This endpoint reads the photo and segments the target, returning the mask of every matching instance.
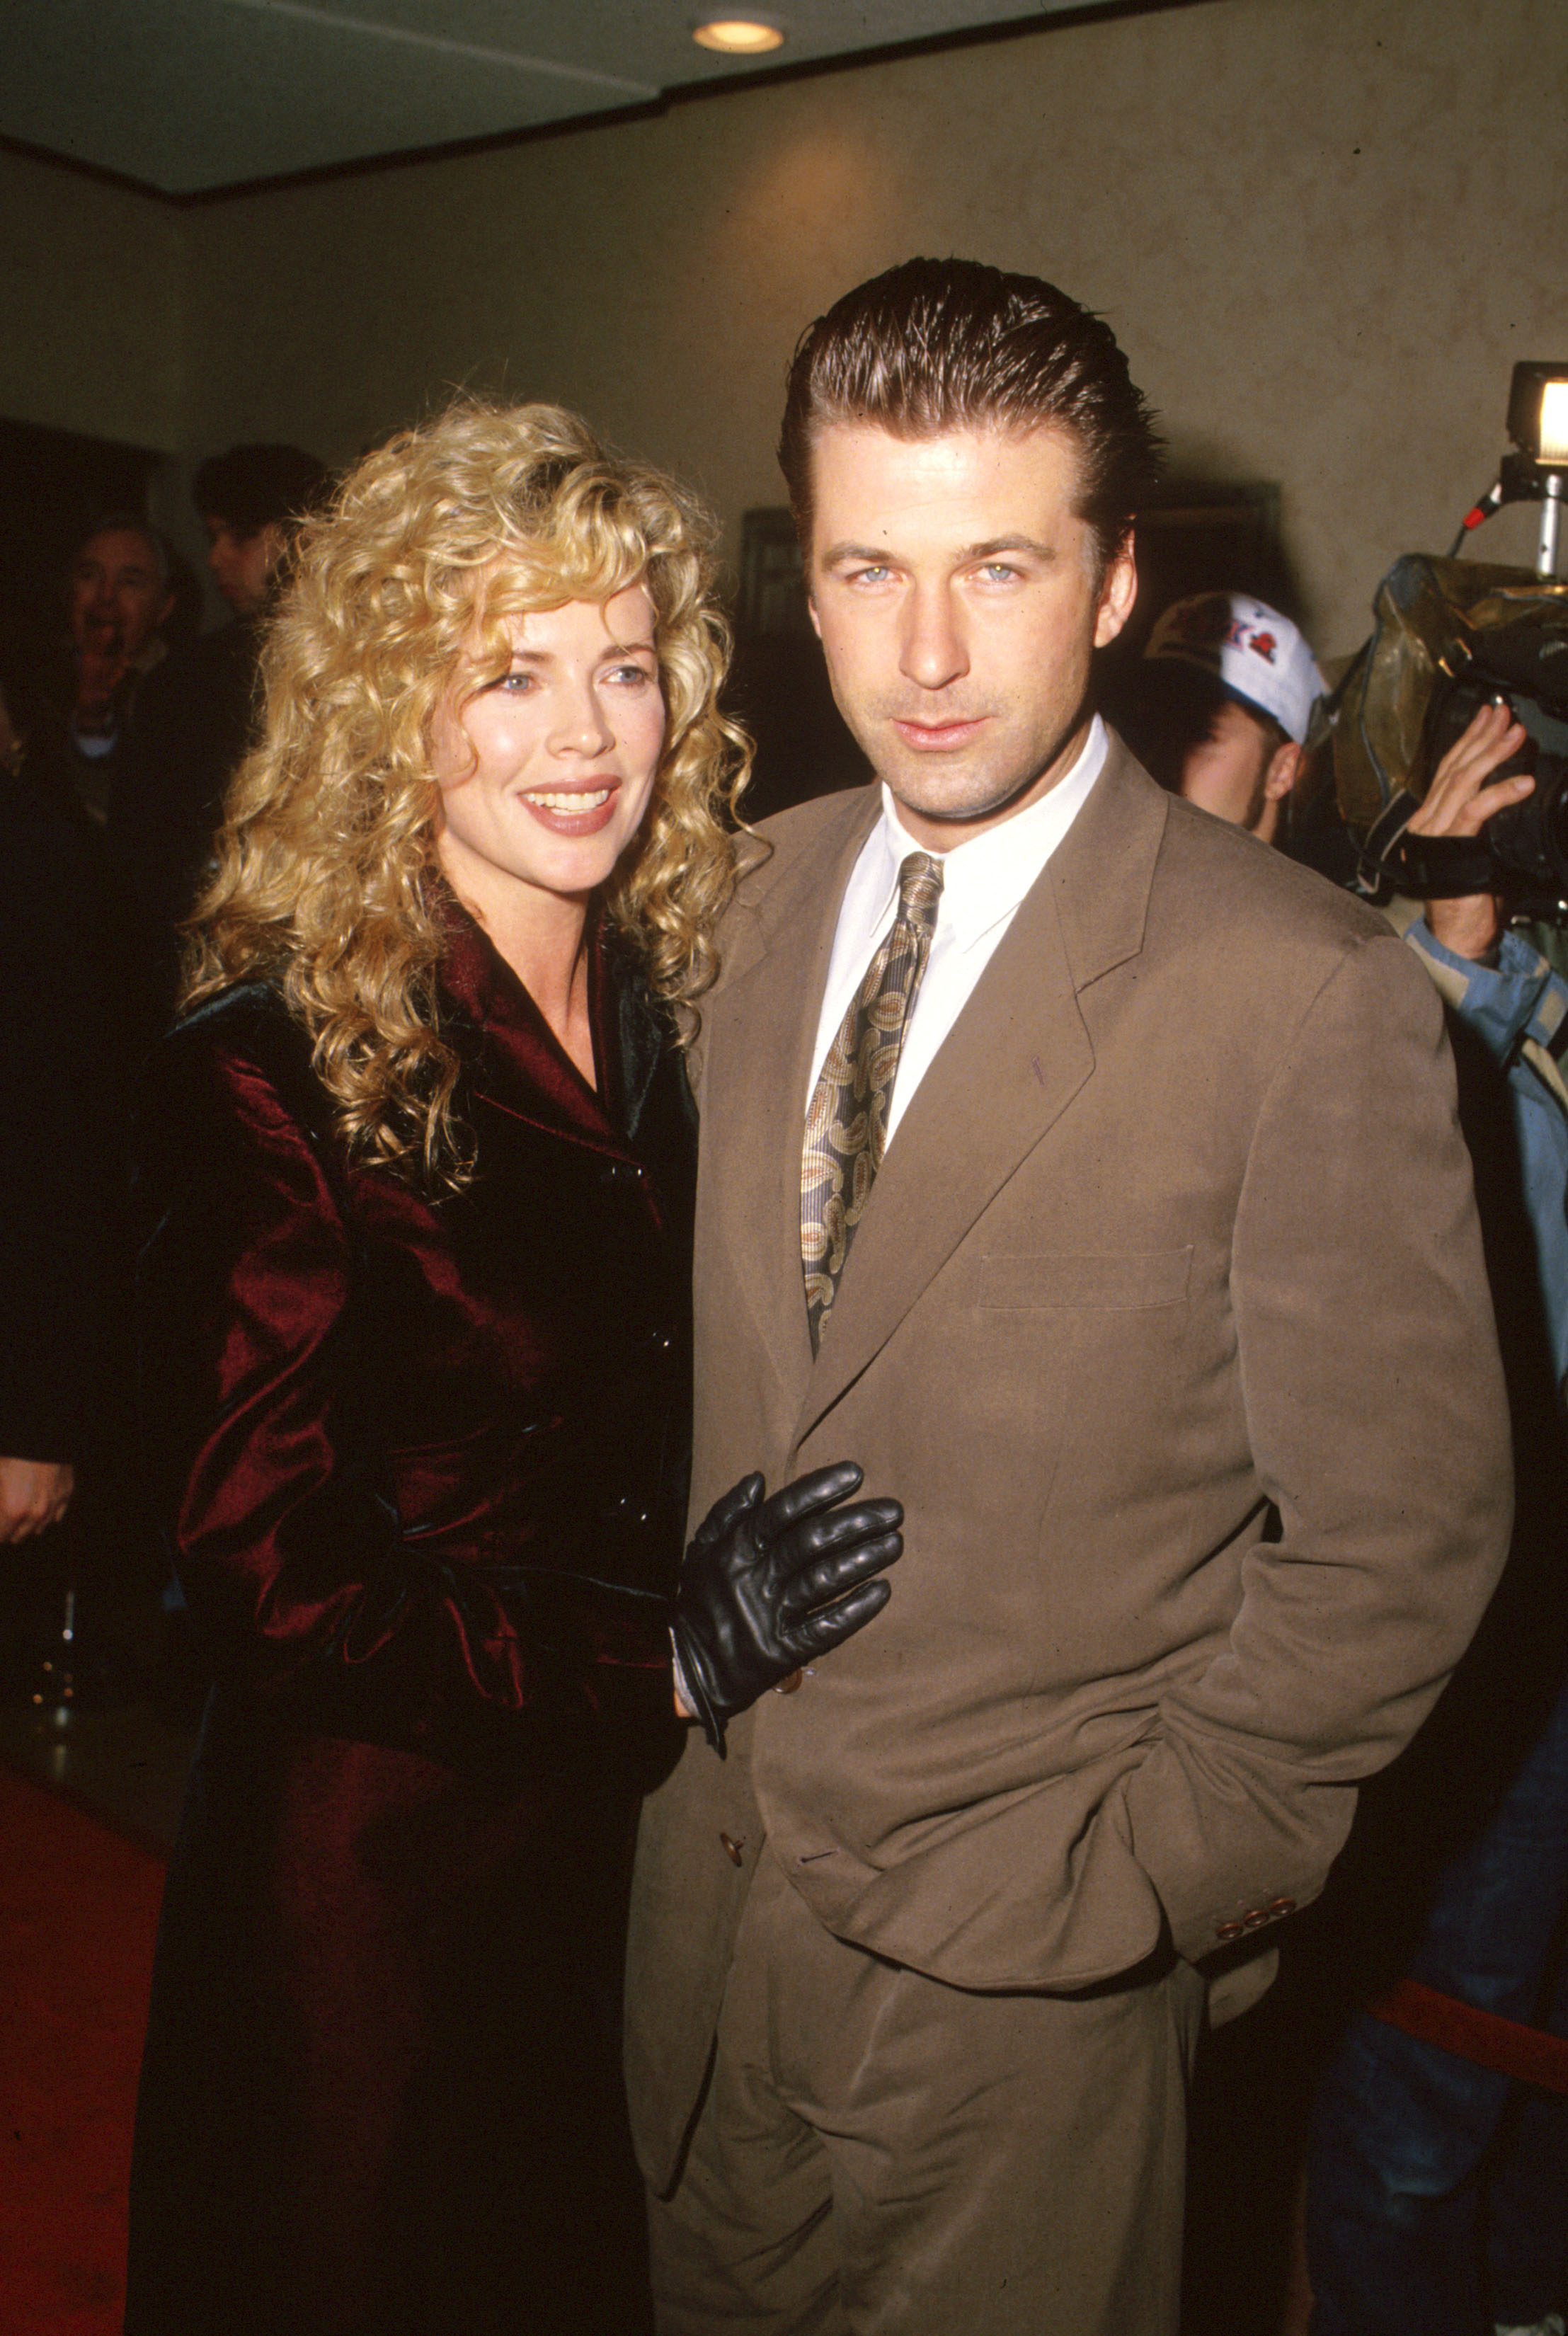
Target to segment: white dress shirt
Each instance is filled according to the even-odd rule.
[[[1109,743],[1104,724],[1096,715],[1076,763],[1059,782],[1027,808],[947,852],[930,853],[942,866],[944,881],[930,952],[906,1033],[890,1110],[888,1137],[890,1144],[904,1112],[1025,898],[1076,817],[1105,763]],[[893,795],[882,786],[882,813],[854,863],[841,905],[818,1028],[806,1106],[831,1045],[861,984],[873,952],[892,925],[897,910],[900,868],[910,853],[927,850],[902,826]]]

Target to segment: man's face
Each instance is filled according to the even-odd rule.
[[[1279,747],[1263,725],[1238,703],[1226,699],[1217,705],[1206,735],[1187,750],[1180,775],[1179,793],[1200,807],[1271,842],[1301,759],[1301,750],[1292,744]]]
[[[98,531],[83,544],[73,565],[70,581],[70,623],[76,647],[124,662],[134,661],[172,608],[172,596],[161,578],[152,542],[138,530],[112,528]]]
[[[270,576],[287,546],[283,529],[270,521],[249,535],[241,534],[219,514],[206,514],[203,521],[209,540],[209,567],[222,595],[240,617],[258,614],[267,603]]]
[[[1093,531],[1075,511],[1080,457],[1070,435],[1048,425],[1018,434],[986,426],[905,440],[869,423],[828,427],[815,444],[809,589],[838,707],[919,842],[946,851],[1024,808],[1064,775],[1082,742],[1091,651],[1115,638],[1130,611],[1136,586],[1130,543],[1099,577]]]

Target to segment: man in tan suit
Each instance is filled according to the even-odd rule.
[[[1505,1552],[1510,1499],[1505,1401],[1439,1013],[1420,972],[1381,920],[1242,834],[1160,792],[1089,710],[1090,652],[1121,629],[1135,596],[1131,519],[1154,459],[1150,419],[1107,328],[1049,286],[964,263],[912,262],[845,297],[796,353],[782,448],[834,694],[881,783],[773,822],[723,930],[724,976],[704,1007],[695,1514],[754,1462],[774,1481],[848,1456],[906,1507],[905,1551],[885,1613],[731,1728],[725,1759],[696,1736],[643,1823],[629,1956],[628,2073],[638,2148],[650,2187],[660,2329],[900,2336],[1157,2336],[1176,2324],[1186,2076],[1208,1993],[1260,1991],[1273,1927],[1320,1891],[1366,1777],[1418,1726],[1472,1630]]]

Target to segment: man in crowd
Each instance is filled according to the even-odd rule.
[[[40,707],[27,660],[10,638],[0,639],[0,1091],[5,1098],[0,1119],[0,1544],[28,1544],[0,1551],[0,1679],[7,1692],[43,1692],[49,1684],[36,1666],[44,1650],[57,1660],[75,1553],[54,1531],[77,1503],[81,1468],[102,1442],[96,1404],[104,1314],[105,1222],[111,1195],[109,1104],[115,1037],[99,841],[34,758],[31,735]]]
[[[1407,1741],[1458,1657],[1503,1562],[1510,1508],[1505,1408],[1439,1009],[1417,966],[1376,916],[1158,790],[1091,711],[1090,657],[1123,627],[1135,594],[1132,523],[1155,461],[1151,421],[1108,328],[1051,286],[967,263],[913,261],[851,293],[803,336],[792,373],[781,448],[833,693],[881,784],[784,813],[749,852],[701,1033],[695,1508],[753,1465],[774,1480],[846,1456],[906,1506],[905,1551],[885,1613],[731,1728],[726,1759],[696,1738],[646,1811],[634,1895],[627,2016],[633,2122],[652,2194],[656,2292],[663,2336],[761,2329],[932,2336],[1160,2336],[1176,2325],[1187,2073],[1200,2024],[1266,1986],[1274,1928],[1320,1891],[1365,1778]]]
[[[1309,721],[1324,686],[1307,642],[1291,620],[1247,594],[1213,591],[1179,601],[1164,610],[1152,631],[1135,680],[1136,705],[1128,734],[1150,772],[1174,793],[1271,843],[1281,841],[1291,793],[1303,767]]]
[[[113,799],[108,835],[117,874],[129,891],[146,980],[150,1025],[162,1020],[173,1002],[180,922],[192,904],[221,814],[223,793],[250,740],[260,628],[296,527],[327,476],[315,458],[290,444],[236,445],[202,463],[195,473],[194,500],[209,539],[209,569],[236,619],[169,658],[140,700],[125,773]]]
[[[75,803],[100,826],[105,822],[122,766],[127,729],[140,686],[165,654],[162,628],[174,609],[168,549],[158,533],[139,517],[113,515],[98,522],[77,548],[69,570],[67,613],[71,648],[69,672],[41,692],[32,749],[35,775]]]
[[[1391,913],[1448,1007],[1514,1410],[1518,1494],[1514,1552],[1505,1584],[1448,1698],[1392,1786],[1350,1882],[1380,1900],[1366,1927],[1404,1981],[1374,2015],[1356,2011],[1327,2068],[1314,2107],[1306,2217],[1317,2336],[1468,2336],[1485,2324],[1503,2336],[1563,2336],[1568,2310],[1568,1620],[1563,1594],[1563,1519],[1568,1505],[1568,1455],[1560,1392],[1568,1382],[1568,1095],[1560,1063],[1568,988],[1523,931],[1504,929],[1502,899],[1487,892],[1396,905]],[[1526,741],[1506,706],[1485,707],[1439,764],[1407,832],[1469,840],[1533,792],[1533,779],[1505,769]]]
[[[209,539],[209,565],[220,592],[240,619],[258,617],[268,607],[276,578],[297,525],[326,482],[325,468],[312,456],[287,443],[239,444],[200,463],[193,482],[193,499]]]
[[[1568,2038],[1568,1639],[1563,1613],[1561,1544],[1568,1473],[1560,1389],[1568,1382],[1568,1093],[1559,1064],[1568,988],[1524,932],[1504,930],[1499,895],[1395,901],[1388,913],[1444,998],[1458,1056],[1463,1124],[1474,1161],[1514,1420],[1518,1499],[1508,1581],[1437,1719],[1378,1794],[1368,1831],[1339,1878],[1349,1926],[1373,1944],[1343,1954],[1358,1992],[1380,1994],[1397,1972],[1418,1986],[1351,2017],[1316,2091],[1307,2199],[1316,2336],[1473,2336],[1485,2317],[1504,2336],[1563,2336],[1568,2299],[1568,2104],[1498,2063],[1551,2050],[1522,2031],[1539,2021],[1545,2039]],[[1214,593],[1169,609],[1151,635],[1138,707],[1144,754],[1181,793],[1267,842],[1283,841],[1267,791],[1278,751],[1260,724],[1242,733],[1218,694],[1271,701],[1281,735],[1302,736],[1320,681],[1300,635],[1261,604]],[[1505,706],[1485,707],[1440,764],[1407,832],[1468,839],[1533,792],[1530,777],[1496,774],[1525,741]],[[1514,2038],[1465,2020],[1463,2007],[1520,2023]]]

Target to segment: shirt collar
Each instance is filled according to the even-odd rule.
[[[942,864],[944,882],[938,920],[946,941],[960,949],[969,948],[997,923],[1016,911],[1071,825],[1105,764],[1109,738],[1099,715],[1093,716],[1078,757],[1057,784],[1020,813],[947,852],[930,854]],[[881,787],[882,813],[868,848],[878,855],[879,920],[897,895],[900,867],[911,852],[928,849],[911,837],[899,817],[895,799],[885,784]]]

